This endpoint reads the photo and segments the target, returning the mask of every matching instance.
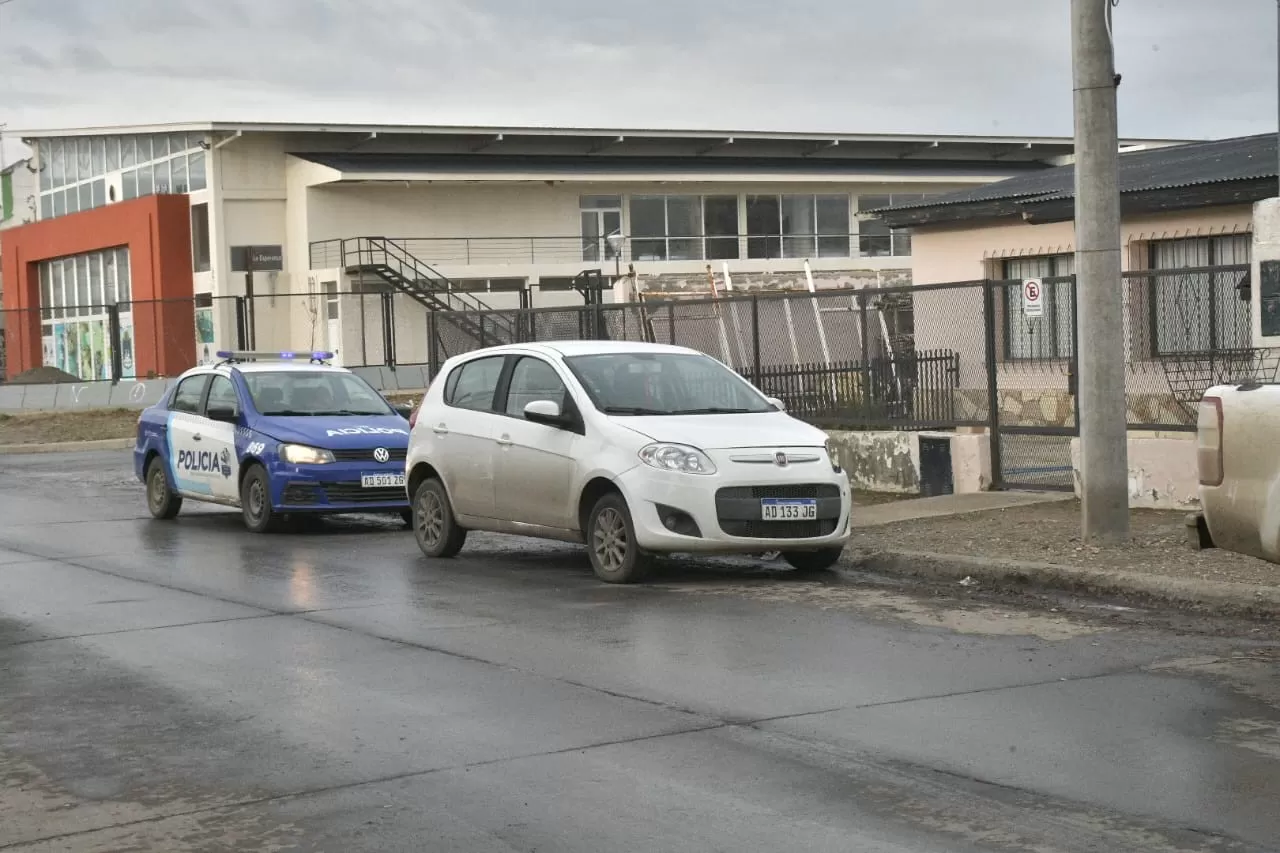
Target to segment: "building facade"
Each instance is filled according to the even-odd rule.
[[[348,365],[426,362],[426,319],[429,311],[582,304],[579,273],[597,269],[607,285],[602,299],[632,299],[641,291],[707,292],[726,286],[792,288],[910,282],[915,264],[909,233],[859,216],[868,209],[903,204],[1049,168],[1071,155],[1070,140],[1051,139],[477,128],[211,124],[27,131],[23,139],[34,151],[36,222],[3,232],[0,254],[8,282],[3,303],[10,330],[8,375],[45,363],[85,379],[173,373],[228,347],[333,349]]]

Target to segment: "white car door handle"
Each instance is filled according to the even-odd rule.
[[[442,423],[434,427],[433,428],[433,432],[438,435],[446,435],[449,431],[446,425]]]
[[[200,441],[202,440],[202,436],[198,433],[192,435],[192,437],[194,441]]]
[[[497,439],[497,443],[502,446],[509,446],[513,444],[513,442],[509,435],[504,434],[499,438]]]

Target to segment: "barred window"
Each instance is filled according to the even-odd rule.
[[[1074,351],[1075,328],[1073,302],[1074,254],[1017,258],[1004,260],[1002,278],[1006,280],[1003,290],[1004,355],[1007,360],[1050,360],[1070,357]],[[1023,303],[1023,279],[1045,279],[1043,289],[1043,315],[1038,317],[1027,317]]]
[[[1250,304],[1240,300],[1237,286],[1245,273],[1245,269],[1217,270],[1208,268],[1250,264],[1251,237],[1247,234],[1212,237],[1153,241],[1149,244],[1149,268],[1161,272],[1150,277],[1148,293],[1151,335],[1151,353],[1156,356],[1170,354],[1246,348],[1251,347]]]

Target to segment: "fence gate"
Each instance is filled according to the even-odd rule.
[[[988,282],[985,297],[988,389],[991,402],[992,466],[995,488],[1069,491],[1075,488],[1070,441],[1079,434],[1077,379],[1075,276],[1063,276]]]

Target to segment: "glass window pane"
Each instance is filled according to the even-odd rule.
[[[170,161],[171,173],[171,192],[178,194],[189,192],[189,185],[187,175],[187,157],[184,155],[180,155]]]
[[[106,169],[105,163],[106,147],[105,139],[102,137],[96,137],[90,140],[91,150],[91,174],[95,176],[103,174]]]
[[[88,257],[89,278],[90,284],[89,300],[91,305],[100,306],[105,304],[103,289],[102,258],[101,253],[94,253]]]
[[[79,201],[79,210],[87,210],[93,208],[93,191],[91,183],[82,184],[78,187]]]
[[[838,195],[820,195],[816,197],[817,234],[836,236],[847,236],[850,232],[850,219],[849,196],[842,194]]]
[[[137,161],[139,165],[149,162],[153,159],[153,141],[151,136],[147,135],[139,135],[135,137],[137,152]]]
[[[170,155],[170,138],[168,134],[157,134],[153,136],[153,157],[157,159],[166,158]]]
[[[120,168],[120,138],[117,136],[110,136],[105,139],[106,158],[105,167],[108,172],[115,171]]]
[[[211,264],[210,237],[209,227],[208,204],[191,205],[190,214],[191,218],[193,269],[197,272],[209,271]]]
[[[667,235],[673,237],[696,237],[702,235],[701,199],[696,196],[670,196],[666,198],[667,208]]]
[[[79,210],[79,197],[78,188],[73,187],[64,190],[63,193],[65,200],[65,209],[68,214],[78,212]]]
[[[88,314],[88,306],[92,304],[90,284],[89,261],[87,256],[82,255],[75,258],[76,294],[76,300],[75,305],[81,309],[80,314]]]
[[[633,196],[630,201],[631,231],[633,238],[654,238],[667,236],[665,214],[664,198],[660,196]]]
[[[778,196],[747,196],[747,226],[748,234],[754,236],[771,236],[780,234],[780,208]]]
[[[151,165],[143,166],[138,169],[137,186],[137,192],[140,197],[152,194],[154,190],[153,177],[153,171]]]
[[[41,196],[40,201],[40,219],[46,219],[51,218],[54,214],[54,199],[52,194],[46,194]]]
[[[187,133],[175,133],[170,135],[170,154],[176,154],[185,151],[189,145]]]
[[[52,148],[48,140],[40,140],[37,144],[37,149],[39,168],[39,189],[43,191],[53,188],[53,172],[51,168],[51,162]]]
[[[40,304],[41,308],[46,309],[52,307],[52,264],[48,262],[41,262],[39,266],[41,293],[41,299]]]
[[[65,304],[63,263],[55,261],[50,264],[51,270],[51,297],[50,304],[55,309],[52,313],[55,318],[59,318],[63,315],[62,308]]]
[[[738,200],[736,196],[709,196],[704,199],[704,228],[707,236],[738,236]]]
[[[808,195],[783,195],[781,199],[781,222],[783,235],[802,236],[812,235],[816,233],[816,224],[814,220],[814,196]]]
[[[198,150],[191,153],[188,160],[188,181],[192,192],[206,189],[205,154],[204,150]]]
[[[115,250],[116,256],[117,281],[118,297],[121,302],[128,302],[132,300],[129,248],[120,248]]]
[[[137,172],[131,170],[123,173],[122,178],[122,192],[123,200],[132,199],[138,197],[137,176]]]
[[[850,250],[850,239],[848,235],[838,236],[833,235],[818,237],[818,256],[825,258],[846,258],[851,257]]]
[[[55,217],[65,215],[67,211],[66,207],[64,191],[56,191],[52,196],[52,215]]]
[[[104,300],[106,304],[116,304],[118,297],[118,292],[116,284],[116,260],[117,256],[115,250],[108,250],[103,253],[103,260],[104,270],[103,274],[104,286]]]
[[[106,202],[106,185],[104,179],[98,179],[91,184],[92,194],[92,207],[103,206]]]
[[[567,390],[559,376],[551,365],[537,358],[527,357],[519,360],[512,372],[507,397],[506,413],[511,416],[522,417],[525,407],[530,403],[537,401],[550,401],[564,407]]]
[[[580,197],[580,210],[612,209],[615,210],[622,208],[622,200],[621,196],[606,196],[589,195]]]
[[[81,138],[76,141],[77,153],[78,179],[82,180],[90,178],[93,174],[92,165],[92,157],[90,140],[86,138]]]
[[[153,167],[153,189],[156,194],[166,194],[171,192],[170,171],[170,161],[166,160],[158,163]]]
[[[121,153],[121,168],[129,169],[137,164],[136,147],[136,141],[134,136],[124,136],[120,137]]]

